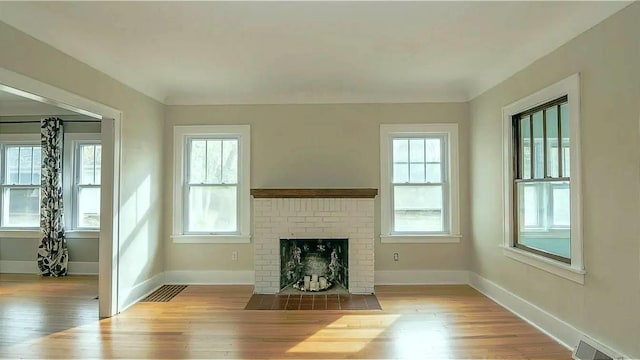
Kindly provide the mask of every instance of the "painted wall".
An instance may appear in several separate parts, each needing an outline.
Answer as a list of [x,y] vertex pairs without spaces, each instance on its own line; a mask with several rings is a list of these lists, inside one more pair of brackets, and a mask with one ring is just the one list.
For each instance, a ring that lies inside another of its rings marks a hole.
[[[471,270],[565,321],[584,332],[633,358],[640,358],[640,221],[640,179],[639,174],[640,152],[639,122],[640,113],[640,4],[638,1],[472,101],[470,105],[470,149],[471,229]],[[581,116],[584,252],[586,271],[585,284],[581,285],[505,257],[499,247],[503,234],[502,144],[501,113],[502,107],[577,72],[581,74]]]
[[12,51],[0,51],[0,66],[10,70],[120,110],[123,114],[121,150],[122,154],[121,175],[121,226],[119,292],[121,305],[130,301],[142,283],[163,271],[163,250],[159,243],[162,237],[163,187],[163,127],[164,109],[163,105],[77,60],[5,24],[0,22],[0,48]]
[[[173,126],[177,125],[228,124],[249,124],[251,128],[251,188],[322,187],[364,187],[379,188],[380,168],[379,151],[379,124],[387,123],[459,123],[460,142],[460,204],[468,204],[468,105],[463,103],[441,104],[347,104],[325,105],[259,105],[225,106],[168,106],[165,133],[165,177],[172,179]],[[463,205],[461,209],[461,231],[464,237],[460,244],[381,244],[378,239],[375,246],[376,270],[405,270],[414,269],[463,270],[467,268],[466,249],[468,245],[468,207]],[[166,270],[253,270],[253,244],[175,244],[170,240],[172,215],[169,210],[165,215],[165,239]],[[172,185],[168,181],[165,185],[165,201],[168,210],[172,208]],[[380,234],[379,201],[377,201],[376,234]],[[230,253],[234,250],[239,252],[238,261],[232,261]],[[393,262],[393,252],[400,252],[400,261]]]

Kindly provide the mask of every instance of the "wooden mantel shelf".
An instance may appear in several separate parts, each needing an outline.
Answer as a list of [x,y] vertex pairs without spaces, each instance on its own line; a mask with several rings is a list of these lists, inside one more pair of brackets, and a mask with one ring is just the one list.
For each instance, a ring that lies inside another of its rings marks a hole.
[[264,188],[262,189],[251,189],[250,194],[255,198],[374,198],[378,194],[378,190],[373,188],[313,188],[309,189],[299,188],[281,189],[283,188]]

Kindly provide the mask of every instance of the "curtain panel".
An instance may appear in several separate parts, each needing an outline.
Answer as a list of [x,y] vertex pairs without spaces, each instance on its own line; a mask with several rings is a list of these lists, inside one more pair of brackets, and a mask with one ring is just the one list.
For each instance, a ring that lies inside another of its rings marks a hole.
[[38,248],[38,266],[42,276],[67,276],[68,260],[68,252],[64,229],[63,210],[62,176],[63,170],[63,129],[62,120],[58,118],[48,118],[41,121],[41,150],[42,156],[41,179],[41,195],[40,226],[43,236]]

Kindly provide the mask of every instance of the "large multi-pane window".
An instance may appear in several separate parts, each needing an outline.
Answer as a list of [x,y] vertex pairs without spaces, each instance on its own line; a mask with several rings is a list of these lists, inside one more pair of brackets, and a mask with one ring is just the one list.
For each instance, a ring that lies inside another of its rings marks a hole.
[[174,131],[174,200],[173,239],[177,242],[249,242],[249,126],[177,126]]
[[583,243],[581,222],[580,139],[580,99],[579,74],[575,74],[538,91],[503,108],[503,159],[504,215],[505,227],[503,245],[504,256],[579,283],[584,283]]
[[515,226],[515,247],[568,263],[571,257],[570,200],[570,134],[567,95],[513,116],[514,151],[514,209],[516,209]]
[[381,125],[381,170],[382,242],[444,242],[459,241],[457,207],[458,203],[457,158],[457,124],[421,124],[417,125]]
[[100,225],[100,197],[101,175],[101,146],[99,142],[76,142],[74,148],[75,155],[74,172],[74,185],[73,193],[74,199],[73,224],[75,229],[98,229]]
[[0,144],[1,156],[0,162],[1,166],[0,199],[1,208],[0,227],[5,228],[38,228],[40,224],[40,219],[39,215],[40,205],[41,159],[41,147],[35,142],[5,142]]

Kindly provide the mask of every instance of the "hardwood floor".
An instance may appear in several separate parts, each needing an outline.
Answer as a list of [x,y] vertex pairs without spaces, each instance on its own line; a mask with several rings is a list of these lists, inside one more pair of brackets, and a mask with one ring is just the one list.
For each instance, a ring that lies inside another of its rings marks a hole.
[[335,359],[339,358],[498,359],[571,359],[570,351],[468,286],[377,286],[376,293],[383,311],[259,311],[243,310],[252,293],[252,286],[189,286],[168,303],[139,303],[114,318],[97,320],[97,282],[95,277],[73,276],[58,279],[42,278],[36,276],[0,274],[0,358],[226,358],[245,359],[286,358],[290,359],[309,358]]

